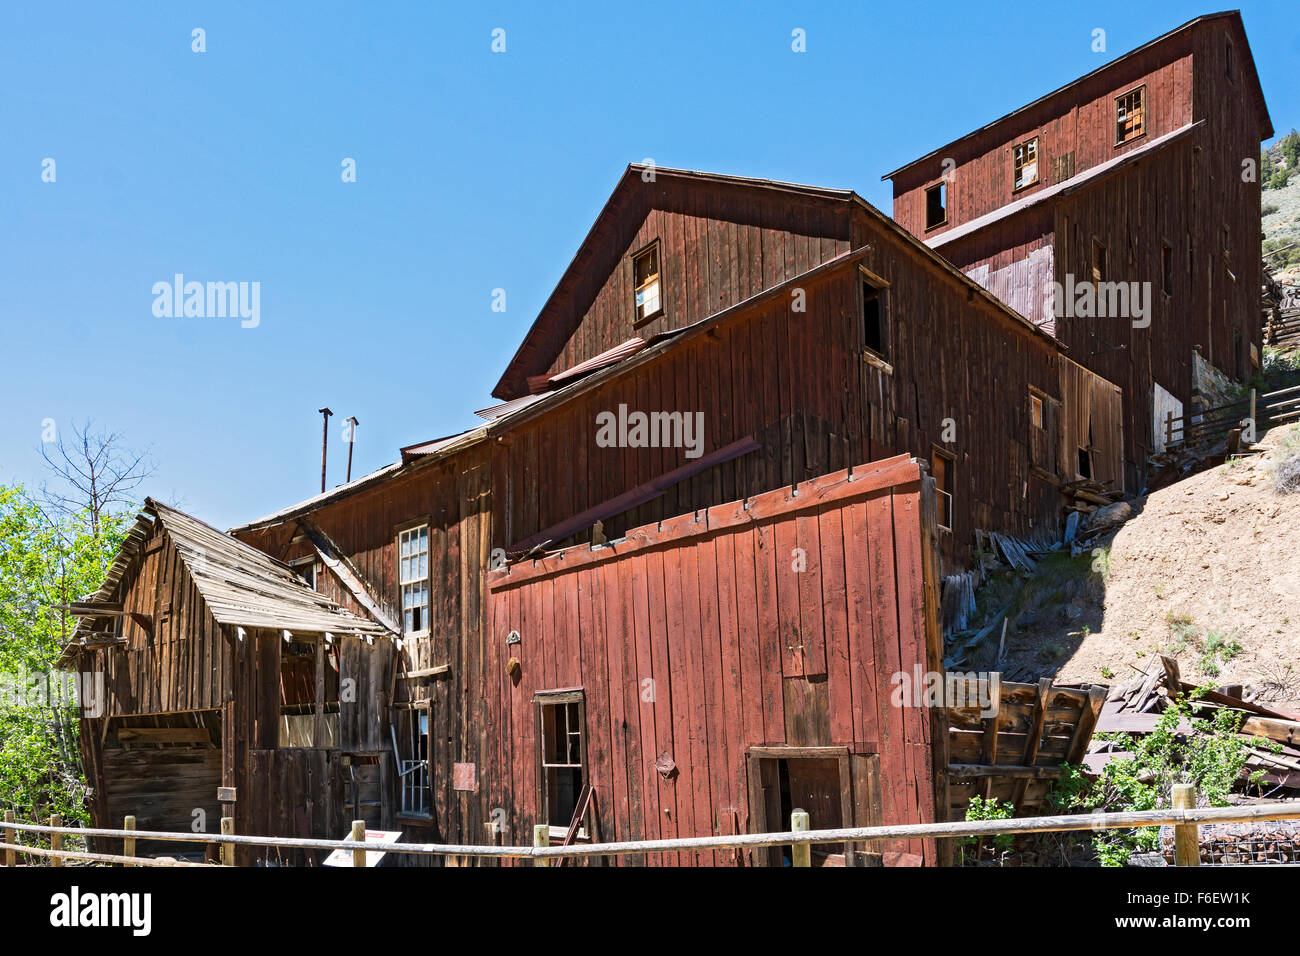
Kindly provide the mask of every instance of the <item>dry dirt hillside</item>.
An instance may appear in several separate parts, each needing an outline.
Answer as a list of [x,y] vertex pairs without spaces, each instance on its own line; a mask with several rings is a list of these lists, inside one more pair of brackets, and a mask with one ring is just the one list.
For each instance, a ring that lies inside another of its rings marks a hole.
[[1117,531],[1103,566],[1104,587],[1088,589],[1099,599],[1100,628],[1085,636],[1059,668],[1060,679],[1101,680],[1103,666],[1124,679],[1159,651],[1176,655],[1185,673],[1197,680],[1253,685],[1275,700],[1295,705],[1300,697],[1300,494],[1280,494],[1274,486],[1274,464],[1300,443],[1295,426],[1273,429],[1263,437],[1264,454],[1236,459],[1153,493],[1138,505],[1140,512]]

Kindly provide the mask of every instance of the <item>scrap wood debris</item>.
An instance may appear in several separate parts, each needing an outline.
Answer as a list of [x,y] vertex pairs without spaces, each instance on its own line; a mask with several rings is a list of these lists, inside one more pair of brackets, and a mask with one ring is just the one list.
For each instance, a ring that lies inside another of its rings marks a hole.
[[[1096,733],[1116,732],[1134,734],[1149,734],[1156,729],[1162,713],[1175,701],[1184,700],[1190,703],[1194,717],[1208,718],[1225,709],[1238,713],[1241,718],[1239,736],[1245,739],[1263,739],[1267,747],[1252,747],[1250,757],[1242,771],[1243,779],[1262,771],[1264,781],[1275,788],[1300,791],[1300,717],[1250,701],[1244,687],[1234,685],[1204,692],[1199,698],[1188,697],[1197,687],[1181,680],[1177,661],[1161,654],[1144,671],[1125,683],[1113,686],[1099,716]],[[1109,761],[1130,755],[1118,749],[1114,741],[1095,741],[1085,759],[1085,766],[1098,773]],[[1180,722],[1176,732],[1189,734],[1193,729],[1189,723]]]

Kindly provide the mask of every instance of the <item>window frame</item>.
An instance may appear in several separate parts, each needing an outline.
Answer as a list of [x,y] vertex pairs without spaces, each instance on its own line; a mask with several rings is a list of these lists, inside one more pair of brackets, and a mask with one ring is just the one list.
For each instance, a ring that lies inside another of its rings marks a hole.
[[[661,239],[657,237],[631,254],[629,258],[633,291],[633,327],[636,328],[662,317],[666,314],[664,271],[664,264]],[[643,288],[648,288],[652,281],[658,284],[658,307],[654,312],[641,315],[636,299]],[[640,284],[636,280],[638,260],[653,253],[657,269],[652,278]]]
[[[948,210],[951,200],[950,183],[948,179],[942,178],[924,188],[924,213],[925,232],[947,224],[949,220]],[[930,194],[937,190],[943,190],[943,218],[931,224],[930,217]]]
[[[1107,261],[1107,246],[1094,234],[1092,237],[1090,267],[1090,275],[1095,285],[1106,281]],[[1100,252],[1100,259],[1097,253]]]
[[1041,396],[1031,391],[1029,394],[1030,402],[1030,426],[1041,431],[1045,431],[1044,402]]
[[[398,805],[398,817],[423,820],[433,819],[434,803],[432,787],[431,736],[433,725],[432,709],[429,701],[418,701],[412,703],[395,705],[397,719],[393,721],[393,729],[397,777]],[[424,806],[419,809],[407,806],[408,792],[422,793]],[[412,773],[416,774],[414,786],[408,787],[405,777]],[[423,734],[419,733],[421,718],[424,722]],[[424,756],[419,756],[421,744]],[[400,737],[397,725],[400,721]],[[404,744],[410,749],[402,750]],[[403,770],[404,763],[410,765]]]
[[[583,687],[573,687],[536,691],[533,696],[536,741],[535,750],[538,823],[544,823],[562,835],[566,833],[571,820],[556,823],[552,822],[548,769],[579,769],[579,784],[574,796],[575,802],[580,799],[583,788],[591,783],[585,693]],[[546,760],[546,744],[544,712],[547,707],[565,707],[571,704],[577,704],[579,760],[577,764],[549,764]],[[586,818],[580,822],[577,838],[586,839],[589,831],[584,825]],[[590,804],[586,813],[592,812]]]
[[[318,559],[316,553],[287,561],[294,573],[308,586],[314,591],[318,591],[319,577],[317,565]],[[302,568],[309,568],[311,576],[309,582]]]
[[[1040,182],[1040,168],[1039,135],[1035,135],[1018,143],[1013,143],[1012,149],[1013,171],[1013,193],[1021,191]],[[1023,147],[1033,147],[1033,159],[1034,175],[1033,179],[1016,184],[1016,178],[1020,171],[1028,164],[1018,159],[1016,153]]]
[[[952,532],[955,521],[955,492],[949,489],[954,488],[954,481],[956,458],[954,454],[937,445],[932,445],[930,468],[935,482],[936,500],[936,524],[940,530]],[[942,459],[947,463],[945,468],[946,488],[940,486],[938,472],[935,463],[938,459]],[[947,504],[947,524],[944,523],[944,506],[945,499]]]
[[[862,347],[865,354],[887,364],[891,345],[888,295],[889,283],[860,265],[858,272],[858,311],[862,336]],[[878,304],[878,316],[881,350],[873,349],[867,344],[866,323],[867,287],[869,287]]]
[[[1114,97],[1113,116],[1115,131],[1115,144],[1116,148],[1146,136],[1149,125],[1149,98],[1147,94],[1147,86],[1144,82]],[[1140,131],[1121,137],[1119,109],[1121,101],[1134,94],[1140,94],[1140,100],[1141,124]]]
[[[406,522],[395,529],[395,567],[397,582],[397,606],[403,638],[429,636],[431,628],[429,624],[432,595],[431,578],[431,520],[426,516]],[[425,530],[425,573],[423,578],[404,578],[402,570],[402,538],[422,528]],[[422,579],[424,586],[424,617],[421,628],[407,630],[405,598],[407,586],[420,583]]]

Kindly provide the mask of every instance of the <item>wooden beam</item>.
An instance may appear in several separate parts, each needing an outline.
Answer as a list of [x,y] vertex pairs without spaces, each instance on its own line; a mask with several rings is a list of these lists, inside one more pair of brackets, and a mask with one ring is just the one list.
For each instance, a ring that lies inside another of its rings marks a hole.
[[448,663],[406,672],[398,676],[397,680],[410,680],[447,673],[450,671],[450,664]]
[[121,728],[116,735],[120,742],[146,743],[211,743],[210,732],[205,728]]

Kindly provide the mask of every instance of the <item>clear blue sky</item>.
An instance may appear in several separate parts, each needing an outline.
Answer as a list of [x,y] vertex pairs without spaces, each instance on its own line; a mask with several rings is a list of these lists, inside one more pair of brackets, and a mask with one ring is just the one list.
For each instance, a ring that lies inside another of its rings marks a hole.
[[[161,468],[145,490],[224,528],[300,500],[319,489],[320,405],[334,409],[329,484],[344,480],[338,425],[349,413],[360,418],[354,476],[396,460],[398,447],[470,427],[518,343],[629,160],[854,189],[888,213],[891,193],[879,176],[1214,7],[1184,2],[1058,4],[1020,19],[1002,3],[537,3],[506,5],[407,3],[66,3],[6,1],[0,16],[0,362],[0,482],[37,482],[41,421],[93,418],[153,452]],[[1300,124],[1300,22],[1293,2],[1244,3],[1243,17],[1278,132]],[[193,280],[261,282],[261,325],[245,330],[235,318],[155,318],[151,287],[178,272]],[[491,30],[506,29],[506,53],[491,53]],[[790,51],[792,29],[806,30],[807,53]],[[356,159],[357,183],[339,178],[344,157]],[[1107,30],[1106,54],[1090,50],[1095,27]],[[191,52],[191,30],[206,30],[206,53]],[[508,293],[504,315],[489,307],[496,287]],[[46,157],[55,159],[56,182],[40,181]]]

